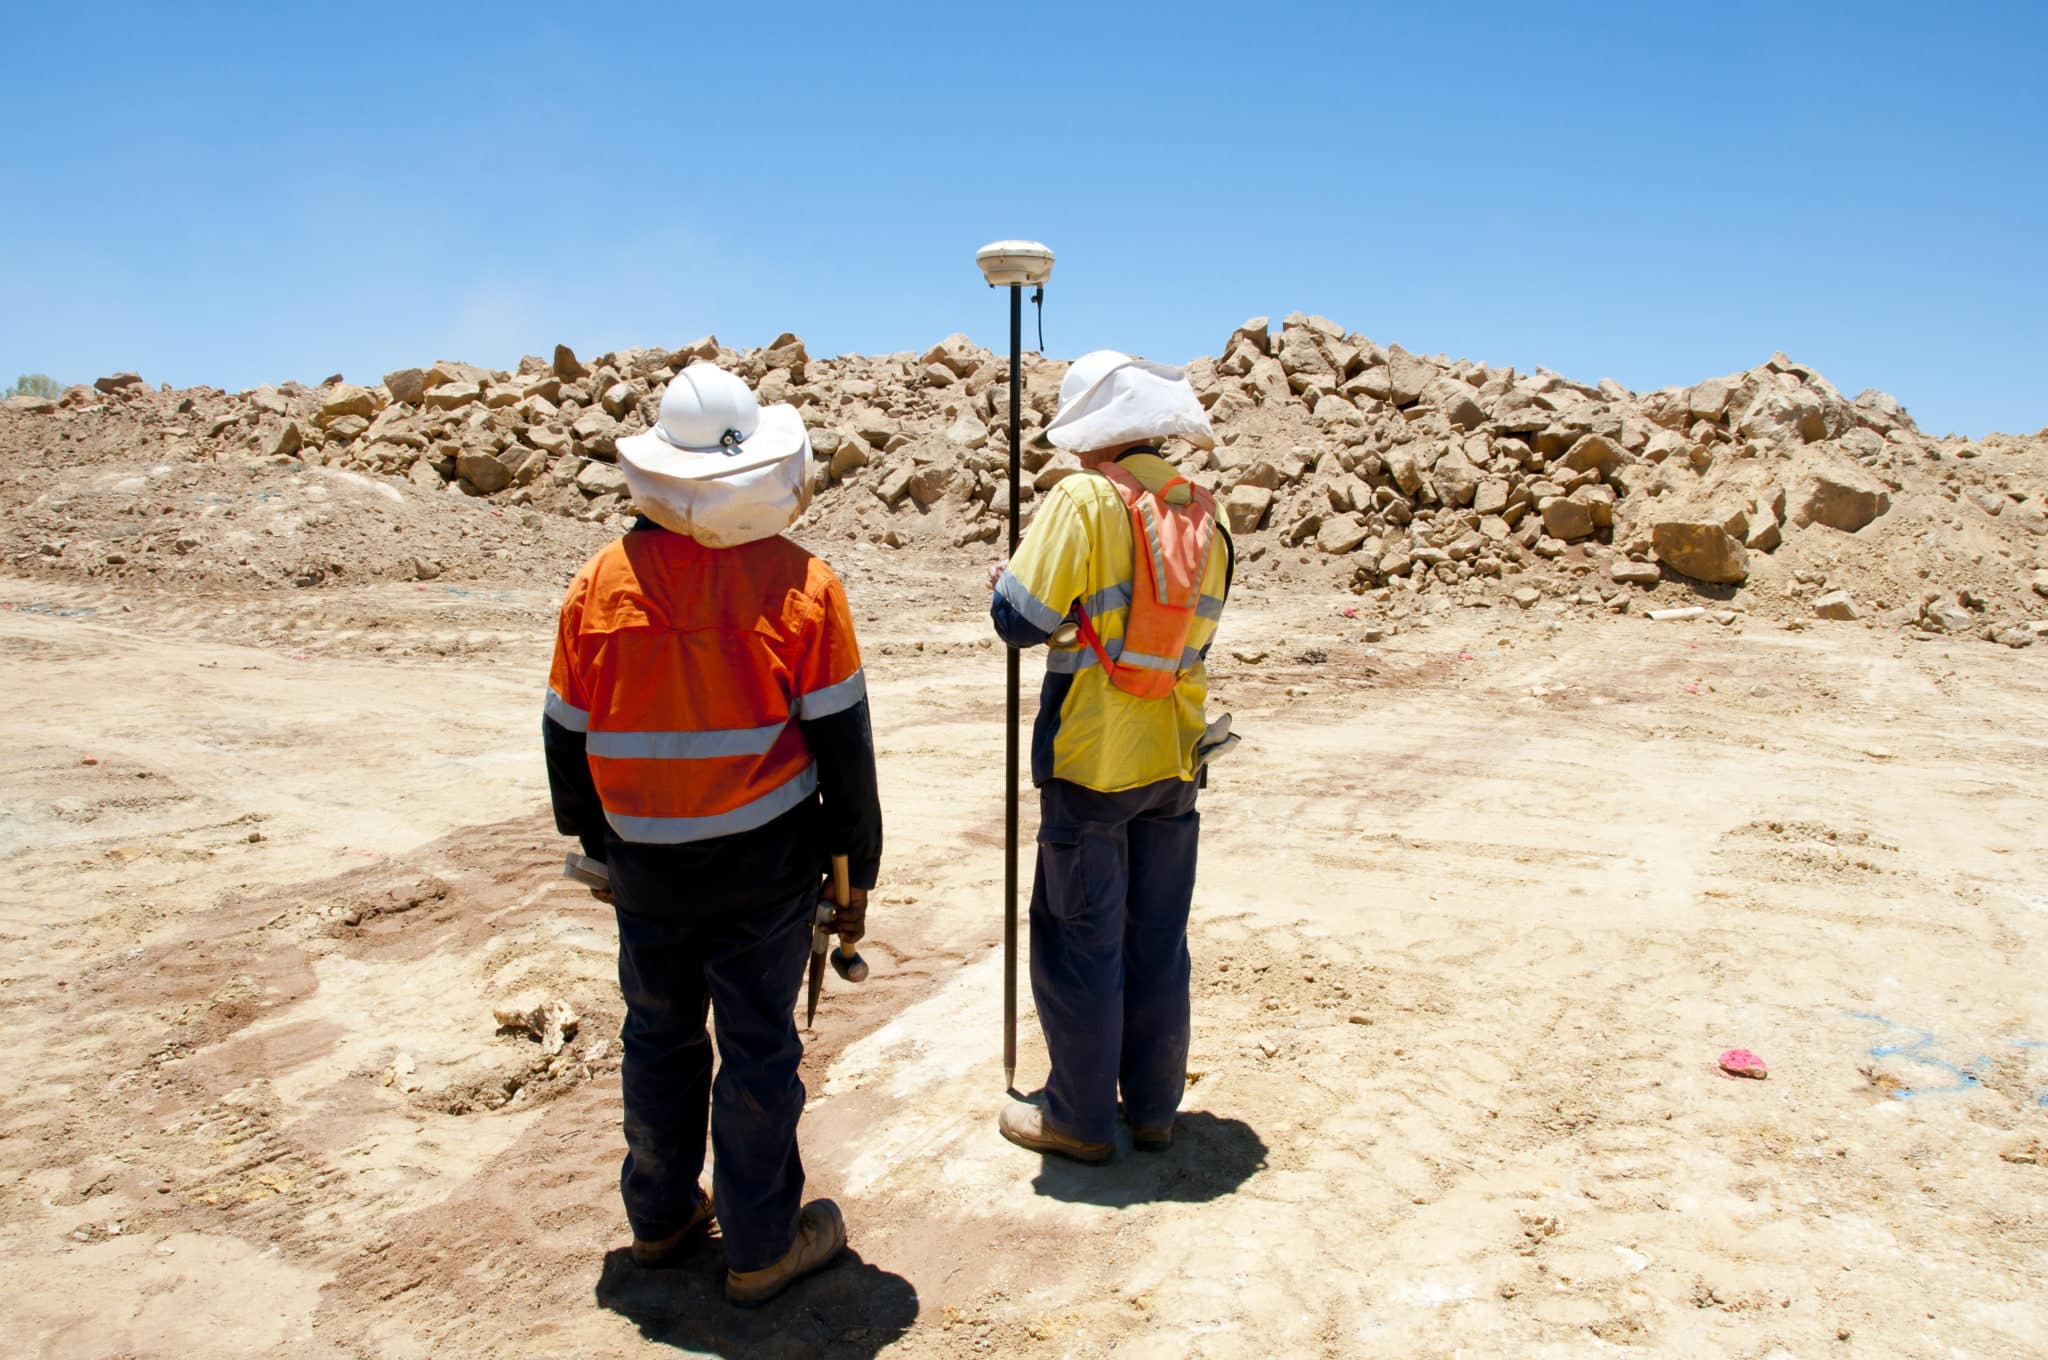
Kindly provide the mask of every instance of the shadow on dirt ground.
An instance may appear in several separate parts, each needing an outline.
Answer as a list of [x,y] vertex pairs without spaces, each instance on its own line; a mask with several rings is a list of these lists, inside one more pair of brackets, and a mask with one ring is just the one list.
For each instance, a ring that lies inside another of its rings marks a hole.
[[1267,1147],[1257,1133],[1245,1122],[1196,1110],[1179,1114],[1171,1148],[1159,1153],[1130,1150],[1127,1138],[1119,1139],[1124,1151],[1110,1163],[1090,1166],[1049,1158],[1033,1180],[1037,1194],[1065,1201],[1119,1209],[1149,1202],[1206,1202],[1231,1194],[1266,1165]]
[[865,1360],[903,1337],[919,1315],[917,1290],[903,1277],[865,1261],[849,1249],[835,1265],[800,1283],[760,1309],[741,1309],[723,1299],[724,1255],[715,1237],[671,1267],[653,1270],[637,1267],[624,1247],[607,1253],[595,1290],[597,1304],[632,1321],[647,1340],[686,1351],[707,1353],[733,1360],[755,1360],[800,1355],[839,1360]]

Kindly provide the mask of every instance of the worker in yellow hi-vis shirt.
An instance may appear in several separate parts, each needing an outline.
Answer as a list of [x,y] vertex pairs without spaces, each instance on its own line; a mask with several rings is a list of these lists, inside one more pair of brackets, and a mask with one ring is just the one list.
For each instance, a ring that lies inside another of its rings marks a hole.
[[1216,443],[1205,414],[1181,371],[1099,350],[1075,362],[1061,383],[1059,410],[1046,431],[1053,444],[1077,453],[1085,469],[1049,490],[1015,556],[995,578],[992,614],[997,633],[1011,646],[1051,645],[1032,742],[1032,777],[1042,799],[1036,869],[1030,912],[1031,985],[1051,1064],[1041,1097],[1007,1107],[999,1125],[1008,1140],[1036,1151],[1097,1163],[1114,1153],[1119,1089],[1136,1148],[1169,1147],[1184,1084],[1190,1033],[1188,922],[1196,871],[1199,774],[1206,755],[1206,653],[1217,628],[1234,568],[1233,549],[1212,497],[1160,456],[1159,443],[1175,436],[1207,449]]

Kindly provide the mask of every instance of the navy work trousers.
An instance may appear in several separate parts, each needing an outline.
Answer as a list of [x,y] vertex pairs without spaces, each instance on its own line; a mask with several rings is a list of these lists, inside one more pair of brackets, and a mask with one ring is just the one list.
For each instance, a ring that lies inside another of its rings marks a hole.
[[[778,1261],[793,1242],[804,1179],[796,1132],[806,1093],[798,1075],[802,1049],[793,1014],[808,962],[810,930],[821,887],[815,883],[791,898],[688,914],[640,915],[618,902],[619,976],[627,1011],[623,1029],[622,1079],[626,1152],[620,1188],[634,1236],[654,1241],[682,1228],[697,1206],[708,1122],[715,1155],[713,1192],[730,1269],[760,1269]],[[707,1009],[714,1015],[719,1063],[715,1083]]]
[[1051,1063],[1042,1105],[1049,1124],[1068,1136],[1091,1142],[1113,1142],[1119,1084],[1132,1126],[1163,1129],[1172,1123],[1184,1090],[1190,1031],[1190,961],[1186,936],[1196,870],[1199,817],[1195,783],[1174,779],[1119,793],[1102,793],[1056,779],[1042,785],[1036,873],[1030,910],[1031,984]]

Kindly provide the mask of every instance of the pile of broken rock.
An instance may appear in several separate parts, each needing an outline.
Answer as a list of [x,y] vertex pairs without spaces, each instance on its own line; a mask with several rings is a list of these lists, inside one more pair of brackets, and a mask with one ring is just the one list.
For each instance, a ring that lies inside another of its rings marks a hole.
[[[1397,605],[1539,603],[1623,612],[1654,591],[1658,603],[1703,596],[1729,618],[1760,610],[1792,618],[1883,618],[1924,631],[2032,642],[2048,558],[2048,464],[2042,439],[1932,439],[1884,392],[1845,397],[1819,374],[1780,355],[1749,371],[1648,393],[1383,346],[1324,318],[1292,314],[1277,329],[1255,317],[1187,369],[1221,441],[1211,452],[1170,443],[1168,458],[1218,492],[1246,562],[1263,562],[1276,578],[1330,584]],[[812,359],[800,338],[739,352],[708,336],[676,349],[628,349],[584,362],[563,345],[505,372],[451,361],[386,374],[379,385],[264,386],[245,393],[153,391],[130,373],[49,400],[15,398],[0,419],[37,420],[112,406],[179,431],[197,457],[319,464],[590,521],[618,524],[628,507],[615,442],[654,420],[663,384],[690,361],[715,362],[742,374],[766,400],[797,404],[812,433],[819,497],[800,537],[854,537],[938,554],[999,540],[1007,508],[1007,366],[957,334],[921,353]],[[1080,465],[1044,439],[1065,364],[1028,355],[1020,416],[1025,506]]]

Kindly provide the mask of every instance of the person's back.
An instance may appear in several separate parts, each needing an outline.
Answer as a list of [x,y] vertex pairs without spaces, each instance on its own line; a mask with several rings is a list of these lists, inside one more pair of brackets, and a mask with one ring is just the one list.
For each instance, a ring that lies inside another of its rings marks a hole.
[[[1057,778],[1103,792],[1119,792],[1166,780],[1195,778],[1194,747],[1204,730],[1207,693],[1206,653],[1221,617],[1234,564],[1227,532],[1210,538],[1195,617],[1176,663],[1179,677],[1167,698],[1134,696],[1112,683],[1093,648],[1079,642],[1050,650],[1033,737],[1031,774],[1035,786]],[[1126,502],[1105,476],[1084,472],[1057,482],[1034,515],[1030,534],[998,584],[997,605],[1013,611],[1014,619],[1049,637],[1077,606],[1086,612],[1106,652],[1120,661],[1137,575],[1135,541]],[[1119,454],[1114,463],[1155,492],[1179,474],[1152,448],[1142,446]],[[1024,646],[1044,640],[1025,635]]]
[[843,591],[828,565],[780,536],[720,550],[647,524],[600,551],[574,579],[565,600],[547,710],[562,726],[585,733],[585,754],[605,822],[621,841],[613,876],[680,875],[704,898],[766,901],[815,881],[828,851],[815,798],[821,776],[803,725],[849,710],[865,699],[865,684]]

